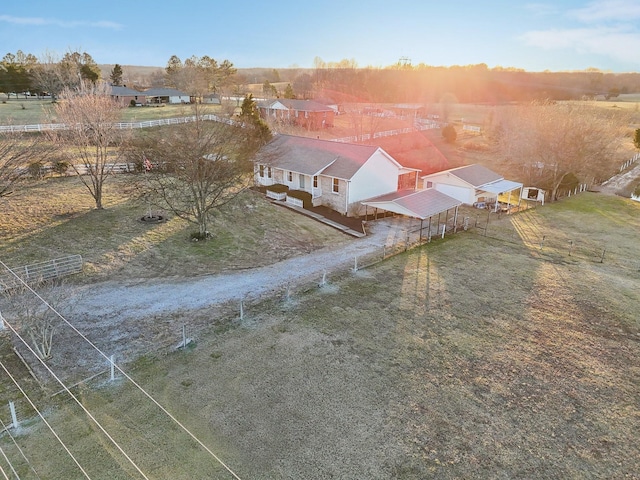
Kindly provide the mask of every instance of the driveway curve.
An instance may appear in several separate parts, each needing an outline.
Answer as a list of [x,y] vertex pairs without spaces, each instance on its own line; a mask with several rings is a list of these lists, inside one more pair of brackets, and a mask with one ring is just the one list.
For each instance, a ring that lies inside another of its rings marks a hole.
[[370,234],[337,247],[326,247],[302,256],[298,256],[270,265],[249,270],[183,279],[165,279],[140,283],[129,282],[123,283],[112,281],[84,286],[79,289],[73,308],[74,313],[92,316],[98,312],[102,318],[115,317],[141,318],[180,311],[199,309],[236,300],[258,298],[273,292],[283,292],[289,285],[293,287],[316,279],[320,282],[325,272],[329,279],[333,272],[344,271],[355,264],[355,259],[378,251],[382,255],[383,247],[394,243],[394,239],[405,239],[408,224],[406,219],[396,218],[387,218],[370,223]]

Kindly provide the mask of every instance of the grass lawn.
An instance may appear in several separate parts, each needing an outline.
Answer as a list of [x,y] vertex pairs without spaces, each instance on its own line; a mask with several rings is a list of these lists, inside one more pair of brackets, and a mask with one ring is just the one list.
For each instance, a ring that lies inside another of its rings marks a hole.
[[[23,100],[12,99],[0,104],[0,125],[32,125],[51,122],[49,112],[52,112],[54,106],[50,100],[37,100],[33,99]],[[161,107],[145,107],[123,108],[122,113],[122,122],[139,122],[158,119],[180,117],[193,115],[193,112],[189,105],[170,105],[166,104]],[[206,113],[216,114],[220,112],[221,106],[208,105],[206,108]]]
[[69,281],[94,281],[100,279],[151,278],[214,273],[270,263],[323,246],[349,241],[344,234],[283,208],[274,206],[257,193],[247,192],[238,203],[226,209],[214,222],[211,228],[213,239],[202,243],[189,242],[189,234],[198,228],[168,214],[168,222],[150,225],[139,220],[149,211],[145,203],[128,199],[127,193],[133,188],[134,175],[114,175],[104,184],[104,210],[97,211],[92,198],[77,177],[52,178],[26,185],[10,196],[0,200],[0,258],[12,268],[75,254],[82,254],[85,264],[83,277],[71,277]]
[[[242,478],[260,479],[589,478],[636,478],[640,467],[640,331],[637,314],[640,297],[640,267],[637,263],[637,234],[640,229],[640,205],[618,197],[583,194],[553,205],[491,220],[487,236],[471,231],[406,252],[355,274],[347,272],[327,287],[249,306],[241,323],[236,315],[202,311],[185,316],[184,322],[209,316],[213,326],[199,333],[195,347],[182,352],[168,351],[140,358],[126,369]],[[112,384],[100,381],[76,389],[80,398],[151,478],[231,478],[208,453],[199,447],[126,382],[120,380]],[[75,404],[59,395],[47,403],[47,417],[94,478],[139,478],[131,465],[98,433]],[[93,258],[104,258],[104,269],[115,277],[128,269],[126,258],[103,257],[106,250],[87,218],[106,212],[90,212],[85,205],[54,226],[23,227],[13,234],[27,249],[43,253],[47,247],[38,236],[74,238],[81,251],[99,244]],[[20,402],[24,415],[30,418],[17,439],[41,478],[80,478],[79,473],[41,422]],[[539,249],[540,231],[556,238],[589,237],[595,246],[603,241],[622,261],[599,261],[583,256],[568,256],[560,242]],[[113,196],[108,210],[122,213],[102,220],[101,231],[120,221],[117,246],[142,235],[124,221],[125,205]],[[177,240],[172,250],[185,264],[182,274],[191,274],[188,266],[207,257]],[[6,435],[0,442],[23,478],[35,478]],[[253,199],[254,208],[266,216],[269,209]],[[131,221],[138,210],[129,204]],[[14,243],[2,249],[20,251]]]

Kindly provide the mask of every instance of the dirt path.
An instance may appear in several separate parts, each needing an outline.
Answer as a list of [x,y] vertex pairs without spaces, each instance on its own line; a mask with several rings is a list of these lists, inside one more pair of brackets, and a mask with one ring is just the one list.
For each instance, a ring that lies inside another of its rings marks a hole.
[[600,192],[607,194],[614,195],[625,189],[630,184],[640,178],[640,162],[635,167],[620,174],[616,175],[602,184],[599,189]]
[[267,266],[245,271],[186,279],[121,283],[110,282],[88,285],[80,288],[73,309],[75,315],[108,317],[115,321],[118,317],[138,318],[181,311],[198,309],[235,300],[259,298],[274,292],[283,292],[289,284],[293,286],[315,280],[320,282],[325,271],[329,279],[334,271],[344,271],[355,263],[355,258],[382,250],[383,246],[397,237],[404,239],[407,221],[397,218],[377,221],[371,225],[371,234],[341,246],[322,249]]

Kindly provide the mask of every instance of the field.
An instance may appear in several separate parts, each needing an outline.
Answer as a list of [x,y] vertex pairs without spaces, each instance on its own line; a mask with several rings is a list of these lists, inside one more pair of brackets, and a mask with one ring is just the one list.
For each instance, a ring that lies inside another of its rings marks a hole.
[[[0,125],[32,125],[44,123],[50,123],[52,118],[55,123],[55,118],[51,117],[50,113],[53,106],[50,100],[25,99],[16,99],[12,98],[4,103],[0,103]],[[139,122],[156,119],[189,116],[194,114],[189,105],[169,105],[167,104],[161,107],[149,107],[123,108],[122,113],[122,122]],[[207,113],[215,113],[220,110],[220,106],[207,106]]]
[[[72,389],[149,478],[356,479],[501,478],[640,478],[640,331],[637,314],[640,303],[640,265],[637,258],[640,205],[624,198],[587,193],[544,207],[491,220],[486,232],[476,229],[411,250],[355,274],[346,272],[325,288],[298,292],[290,299],[275,298],[248,306],[241,322],[235,312],[220,310],[185,312],[185,322],[210,318],[210,327],[200,331],[193,346],[185,351],[163,350],[126,365],[125,370],[235,472],[236,478],[124,378],[109,383],[102,377]],[[249,266],[250,262],[281,251],[272,245],[290,245],[289,256],[317,246],[346,240],[330,230],[282,211],[251,195],[240,208],[218,221],[218,240],[197,246],[186,241],[189,228],[182,224],[141,225],[137,220],[145,206],[121,199],[127,183],[112,183],[105,212],[92,212],[74,179],[60,179],[34,185],[3,205],[1,258],[19,264],[63,251],[82,252],[89,262],[89,273],[72,282],[182,276]],[[46,417],[92,478],[142,478],[132,465],[65,395],[50,396],[31,381],[26,388],[44,407]],[[24,401],[16,401],[21,418],[27,417],[16,438],[30,464],[23,459],[7,434],[0,438],[0,444],[23,478],[50,478],[82,478],[82,474]],[[3,399],[18,398],[17,392],[3,375]],[[588,248],[569,256],[566,243],[572,239]],[[3,364],[12,359],[3,339]],[[294,240],[288,233],[293,227],[305,232]],[[597,254],[606,246],[604,261]]]

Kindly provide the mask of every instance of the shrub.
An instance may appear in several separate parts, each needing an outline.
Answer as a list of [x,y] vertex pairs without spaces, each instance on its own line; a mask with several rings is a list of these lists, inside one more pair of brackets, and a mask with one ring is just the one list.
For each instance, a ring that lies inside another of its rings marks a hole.
[[634,196],[639,197],[640,197],[640,183],[635,189],[633,193]]
[[136,106],[136,102],[133,98],[132,100],[131,98],[129,106],[131,107],[135,107]]
[[28,167],[28,171],[30,176],[35,179],[40,179],[44,178],[46,172],[42,163],[38,161],[34,162],[32,162]]
[[449,124],[442,128],[442,135],[443,137],[447,143],[455,143],[455,142],[457,138],[457,133],[453,125]]
[[310,208],[312,205],[312,195],[309,193],[304,191],[296,190],[290,190],[287,194],[288,196],[302,200],[304,208]]
[[268,190],[269,190],[276,193],[284,193],[289,191],[289,187],[283,184],[273,184],[275,185],[268,186]]
[[59,160],[61,161],[55,161],[53,165],[53,171],[57,174],[61,175],[65,175],[70,165],[68,162]]

